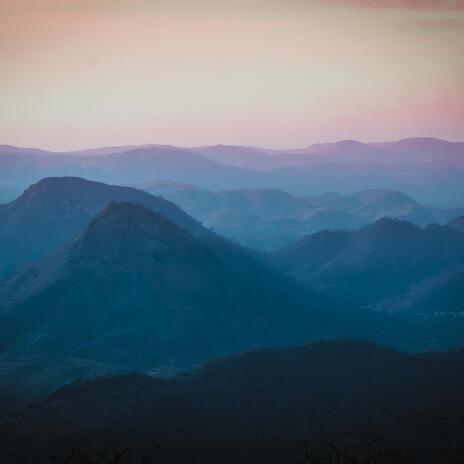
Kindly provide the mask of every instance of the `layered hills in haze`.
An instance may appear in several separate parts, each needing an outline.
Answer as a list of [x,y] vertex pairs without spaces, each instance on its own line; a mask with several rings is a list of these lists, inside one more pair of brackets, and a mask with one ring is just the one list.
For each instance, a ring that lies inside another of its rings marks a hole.
[[[417,319],[400,320],[392,316],[407,301],[420,301],[414,286],[429,281],[435,284],[421,294],[446,288],[440,275],[453,275],[461,269],[464,256],[463,235],[457,219],[449,226],[428,226],[424,229],[403,221],[383,219],[358,231],[321,231],[289,247],[261,258],[205,228],[173,203],[136,189],[108,185],[77,178],[47,178],[32,186],[16,200],[0,207],[3,266],[11,274],[0,285],[2,377],[40,381],[48,378],[50,383],[113,370],[141,370],[188,366],[212,357],[262,346],[288,345],[341,335],[361,337],[407,349],[444,348],[460,342],[459,324],[450,336],[448,322],[443,330],[433,325],[427,328]],[[228,192],[216,194],[199,190],[199,195],[217,195],[224,205],[267,212],[270,197],[278,214],[298,209],[304,201],[278,191]],[[368,192],[351,196],[329,195],[309,200],[315,205],[333,204],[352,207],[367,216],[381,207],[388,208],[409,198],[395,192]],[[381,313],[358,309],[360,305],[385,309]],[[458,307],[448,305],[447,313],[459,313]]]
[[356,229],[369,224],[385,216],[399,218],[421,225],[433,223],[445,223],[461,214],[464,210],[457,208],[440,208],[422,205],[409,196],[399,192],[387,190],[369,190],[345,194],[331,193],[307,198],[297,197],[276,189],[256,189],[212,192],[189,185],[160,182],[146,182],[137,187],[174,202],[209,228],[246,246],[265,251],[274,250],[295,242],[308,234],[325,229]]
[[[464,330],[464,232],[462,210],[427,205],[389,187],[410,181],[409,169],[423,198],[446,185],[442,198],[459,203],[461,169],[460,146],[452,145],[443,164],[436,153],[443,143],[428,140],[366,146],[352,141],[283,153],[239,147],[203,147],[196,149],[154,146],[106,148],[64,155],[9,148],[0,148],[0,178],[11,180],[8,189],[43,172],[77,174],[143,187],[146,191],[72,177],[46,178],[30,186],[16,200],[0,205],[0,432],[0,461],[61,463],[236,462],[397,463],[407,461],[434,464],[445,456],[462,456],[463,358]],[[343,192],[309,196],[329,180]],[[349,189],[349,185],[363,185],[362,177],[377,189]],[[279,167],[257,165],[271,160],[288,163]],[[293,195],[276,188],[291,181]],[[451,349],[455,352],[418,354],[413,352]],[[388,448],[371,448],[371,443],[385,442]],[[392,159],[371,161],[380,153]]]
[[363,190],[380,188],[404,192],[422,202],[437,202],[453,204],[464,195],[462,180],[464,169],[464,144],[429,138],[414,138],[378,144],[365,144],[354,141],[343,141],[335,143],[314,145],[306,148],[293,150],[268,150],[254,147],[216,146],[193,148],[182,148],[159,145],[150,145],[102,148],[77,152],[57,153],[6,146],[0,147],[0,186],[20,190],[44,177],[69,175],[85,177],[94,180],[119,184],[132,184],[155,180],[165,180],[196,185],[202,188],[216,190],[226,189],[277,188],[299,196],[318,195],[333,191],[344,193]]

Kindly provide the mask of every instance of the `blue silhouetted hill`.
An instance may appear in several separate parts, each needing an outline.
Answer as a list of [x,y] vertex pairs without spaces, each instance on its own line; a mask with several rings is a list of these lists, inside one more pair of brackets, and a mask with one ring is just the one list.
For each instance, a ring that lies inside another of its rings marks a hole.
[[77,234],[94,216],[111,202],[131,202],[143,204],[148,208],[164,215],[181,227],[195,235],[208,233],[203,227],[174,204],[168,201],[133,188],[108,185],[75,177],[55,177],[43,179],[32,185],[17,199],[5,205],[0,205],[0,253],[2,257],[0,265],[0,275],[11,273],[19,267],[47,254]]

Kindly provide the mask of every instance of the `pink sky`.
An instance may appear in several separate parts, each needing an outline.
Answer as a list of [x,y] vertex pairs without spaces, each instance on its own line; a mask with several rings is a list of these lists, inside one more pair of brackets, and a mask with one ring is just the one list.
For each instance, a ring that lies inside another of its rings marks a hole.
[[411,136],[432,136],[455,140],[464,140],[464,0],[352,0],[328,1],[306,0],[65,0],[0,0],[0,143],[56,149],[72,149],[103,145],[150,143],[162,143],[188,146],[221,143],[283,147],[305,146],[315,142],[352,138],[368,141],[395,139]]

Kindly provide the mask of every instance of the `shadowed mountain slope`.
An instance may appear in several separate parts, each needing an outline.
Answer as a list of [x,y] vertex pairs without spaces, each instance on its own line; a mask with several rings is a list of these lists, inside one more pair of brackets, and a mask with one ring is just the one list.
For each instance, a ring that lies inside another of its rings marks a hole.
[[422,228],[407,222],[393,219],[384,218],[358,231],[348,232],[336,232],[324,231],[307,237],[294,245],[273,254],[272,258],[276,266],[290,273],[300,280],[312,286],[317,286],[354,299],[364,304],[373,303],[380,299],[403,293],[409,289],[411,285],[416,284],[429,277],[442,273],[460,269],[464,264],[464,235],[457,230],[447,226],[432,225]]
[[22,195],[12,202],[0,206],[0,252],[2,259],[0,266],[0,276],[10,273],[20,266],[28,263],[48,253],[75,235],[90,221],[92,217],[111,202],[129,201],[139,203],[166,216],[182,228],[196,235],[208,233],[201,225],[172,203],[164,199],[155,197],[145,192],[128,187],[112,186],[79,178],[64,177],[60,178],[46,178],[28,188]]
[[9,358],[17,356],[28,359],[43,357],[48,364],[63,364],[68,371],[73,369],[73,358],[86,359],[99,372],[98,363],[102,363],[104,373],[116,368],[146,369],[169,365],[185,366],[218,355],[264,346],[292,344],[335,335],[340,328],[331,315],[331,310],[319,296],[306,292],[291,280],[268,269],[237,246],[215,236],[196,238],[166,218],[142,206],[129,203],[111,203],[91,221],[79,236],[47,257],[15,274],[0,287],[1,350]]
[[402,295],[386,299],[375,306],[378,309],[395,313],[401,312],[427,314],[432,314],[438,317],[449,317],[464,318],[464,267],[460,270],[432,276],[411,287],[409,291]]

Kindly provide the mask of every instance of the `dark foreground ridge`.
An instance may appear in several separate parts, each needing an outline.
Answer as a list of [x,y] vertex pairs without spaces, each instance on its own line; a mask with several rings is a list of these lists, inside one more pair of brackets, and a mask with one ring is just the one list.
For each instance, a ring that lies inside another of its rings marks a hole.
[[[7,445],[5,453],[36,462],[44,456],[54,455],[62,463],[72,450],[86,457],[96,449],[107,453],[122,452],[121,461],[93,461],[100,462],[276,462],[360,463],[375,462],[451,463],[464,456],[464,433],[461,425],[464,409],[464,351],[458,351],[439,354],[407,355],[363,341],[338,340],[289,349],[267,349],[211,362],[192,372],[178,377],[161,379],[145,375],[114,375],[69,384],[23,409],[18,407],[1,434]],[[343,454],[355,453],[357,460],[344,458],[338,461],[320,458],[323,450],[342,450]],[[383,450],[376,460],[368,461],[368,452],[379,447]],[[156,459],[142,461],[142,456],[149,455],[156,451]]]

